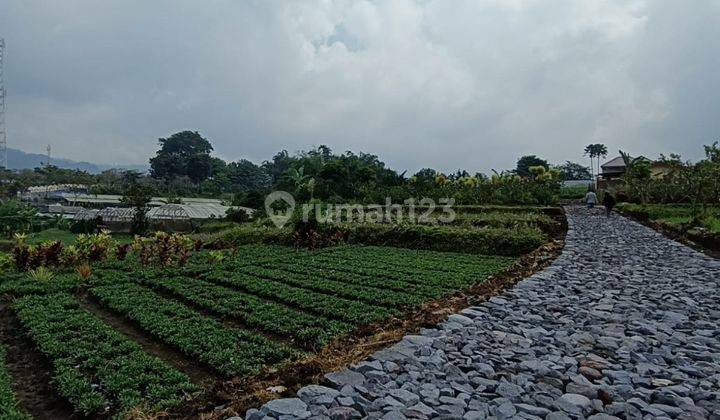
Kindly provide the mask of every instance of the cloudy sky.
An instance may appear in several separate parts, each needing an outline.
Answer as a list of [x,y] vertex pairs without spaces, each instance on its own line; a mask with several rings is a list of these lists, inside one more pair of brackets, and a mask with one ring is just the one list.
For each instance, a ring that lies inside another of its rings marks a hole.
[[582,147],[591,142],[605,143],[614,155],[618,148],[651,156],[674,151],[692,159],[700,157],[702,145],[720,139],[720,1],[714,0],[461,0],[293,1],[253,0],[163,1],[129,0],[0,0],[0,36],[6,39],[7,124],[9,147],[41,153],[49,142],[58,156],[104,163],[144,163],[156,149],[157,138],[185,129],[197,130],[212,141],[219,157],[263,161],[282,149],[294,151],[325,143],[338,152],[349,149],[377,154],[394,168],[411,171],[428,166],[445,170],[510,168],[521,154],[538,154],[554,162],[582,159]]

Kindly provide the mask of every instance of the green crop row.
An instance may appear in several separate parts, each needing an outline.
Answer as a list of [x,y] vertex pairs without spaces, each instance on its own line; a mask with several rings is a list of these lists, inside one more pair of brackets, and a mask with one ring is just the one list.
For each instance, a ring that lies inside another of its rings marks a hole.
[[81,308],[72,296],[67,294],[55,294],[39,296],[28,296],[16,299],[14,305],[20,320],[42,353],[52,361],[54,383],[60,394],[69,400],[76,411],[89,415],[114,411],[124,411],[137,406],[147,406],[159,410],[177,406],[198,390],[185,375],[156,358],[143,352],[137,344],[129,340]]
[[340,255],[367,260],[398,264],[404,267],[410,267],[422,269],[441,269],[464,274],[489,260],[512,260],[511,258],[485,255],[478,255],[449,252],[442,252],[397,248],[389,249],[385,247],[371,246],[347,246],[334,248],[328,255]]
[[270,268],[258,267],[242,267],[238,272],[281,282],[286,284],[350,299],[356,299],[370,304],[391,307],[417,305],[424,301],[423,297],[399,292],[355,285],[302,274],[298,274]]
[[394,269],[391,267],[368,264],[364,261],[336,258],[335,259],[323,260],[320,259],[314,260],[314,265],[319,269],[334,270],[343,273],[371,276],[406,283],[408,288],[425,287],[448,290],[455,289],[466,284],[469,276],[465,275],[459,275],[452,273],[430,273],[422,271],[414,271],[403,269]]
[[273,263],[272,267],[296,274],[303,274],[313,276],[323,277],[327,279],[340,282],[386,289],[399,292],[403,292],[430,298],[439,296],[445,288],[435,286],[435,287],[423,284],[415,284],[402,280],[389,278],[384,276],[377,276],[347,272],[332,264],[325,264],[320,260],[315,259],[311,257],[306,260],[301,260],[290,263]]
[[293,309],[276,303],[264,301],[258,297],[236,291],[201,280],[184,277],[172,277],[170,278],[153,278],[144,280],[150,287],[162,289],[180,297],[186,301],[210,311],[216,314],[228,316],[241,320],[247,326],[289,338],[298,345],[304,348],[317,348],[328,342],[331,338],[349,331],[352,327],[346,323],[330,320]]
[[30,418],[19,409],[17,400],[11,386],[11,379],[5,368],[5,361],[6,353],[4,347],[0,346],[0,418],[7,420],[26,420]]
[[338,252],[340,253],[320,256],[329,263],[341,266],[350,264],[371,269],[379,269],[389,273],[397,273],[421,279],[425,282],[433,283],[441,279],[444,285],[447,281],[461,285],[471,282],[475,279],[507,269],[515,262],[514,258],[508,257],[486,256],[474,256],[474,260],[470,263],[464,262],[460,259],[449,258],[444,260],[429,256],[425,259],[415,258],[407,258],[399,255],[376,253],[362,253]]
[[189,356],[195,357],[225,375],[242,375],[255,373],[264,365],[272,364],[293,355],[294,351],[283,345],[275,343],[258,334],[243,330],[226,328],[215,319],[200,315],[182,304],[168,300],[149,290],[133,283],[94,287],[89,291],[108,307],[133,321],[144,330],[177,348]]
[[40,281],[30,278],[27,273],[22,273],[10,276],[2,280],[0,284],[0,294],[10,294],[14,296],[19,296],[35,294],[48,294],[64,292],[70,293],[74,291],[82,281],[75,275],[56,275],[51,281]]
[[480,281],[488,276],[504,270],[511,266],[514,260],[510,258],[500,257],[492,257],[479,259],[472,269],[465,269],[464,273],[452,272],[445,272],[440,268],[452,264],[448,263],[438,264],[437,270],[420,269],[413,267],[412,263],[393,263],[385,261],[380,261],[381,258],[346,255],[319,255],[312,260],[318,268],[333,269],[340,271],[396,279],[410,283],[451,289],[465,286]]
[[379,321],[397,313],[396,310],[384,308],[353,300],[345,299],[330,295],[323,294],[297,287],[290,286],[286,284],[240,273],[218,272],[207,273],[204,279],[212,282],[230,286],[264,298],[276,301],[332,319],[339,319],[355,325]]

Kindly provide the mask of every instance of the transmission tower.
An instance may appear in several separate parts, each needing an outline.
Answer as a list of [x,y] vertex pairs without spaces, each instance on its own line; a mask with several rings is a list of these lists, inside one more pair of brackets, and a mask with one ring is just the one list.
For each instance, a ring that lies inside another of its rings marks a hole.
[[7,143],[5,121],[5,100],[6,92],[4,82],[3,68],[5,57],[5,44],[4,39],[0,38],[0,167],[7,168]]

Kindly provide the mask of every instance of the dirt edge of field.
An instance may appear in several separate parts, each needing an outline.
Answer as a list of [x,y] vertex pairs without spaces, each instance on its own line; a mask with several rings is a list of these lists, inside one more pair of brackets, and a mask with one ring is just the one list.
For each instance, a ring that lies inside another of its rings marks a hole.
[[243,380],[235,380],[219,383],[204,401],[196,401],[192,407],[187,406],[166,417],[172,418],[214,420],[243,415],[248,408],[257,408],[271,399],[295,396],[298,389],[306,385],[323,383],[325,374],[339,370],[364,359],[377,351],[390,346],[401,340],[405,335],[417,333],[421,328],[431,328],[442,322],[450,315],[470,306],[476,305],[512,287],[521,280],[549,266],[562,251],[568,224],[562,214],[562,231],[553,232],[553,239],[532,252],[523,256],[508,270],[481,283],[449,296],[425,304],[419,309],[409,313],[401,319],[396,318],[383,323],[365,327],[350,336],[339,339],[327,346],[319,352],[277,368]]

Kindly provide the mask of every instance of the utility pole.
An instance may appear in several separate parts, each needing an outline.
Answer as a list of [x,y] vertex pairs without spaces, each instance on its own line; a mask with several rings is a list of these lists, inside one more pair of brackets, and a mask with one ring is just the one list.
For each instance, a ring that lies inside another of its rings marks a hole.
[[51,145],[48,144],[46,150],[47,154],[46,167],[50,166],[51,164]]
[[4,82],[4,72],[3,70],[5,58],[5,43],[4,39],[0,38],[0,167],[7,168],[7,142],[5,120],[5,102],[6,92]]

